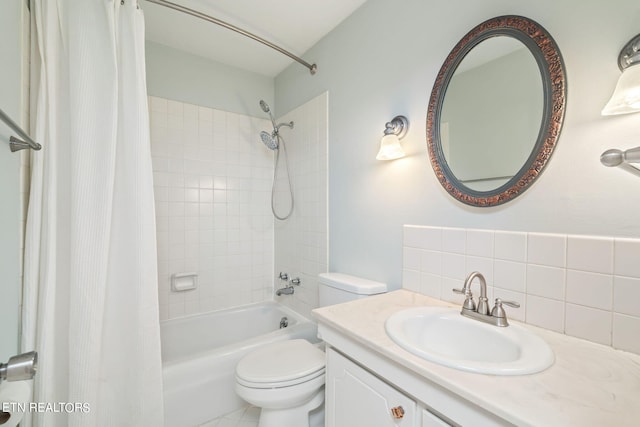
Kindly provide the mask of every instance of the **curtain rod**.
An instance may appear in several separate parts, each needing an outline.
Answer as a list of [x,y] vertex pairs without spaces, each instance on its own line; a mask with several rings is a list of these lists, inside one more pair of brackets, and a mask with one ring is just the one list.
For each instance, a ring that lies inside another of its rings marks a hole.
[[145,1],[167,7],[171,9],[185,13],[218,25],[236,32],[261,43],[289,57],[309,69],[310,72],[313,76],[317,70],[317,64],[310,64],[297,56],[282,48],[254,34],[214,17],[180,5],[164,0],[147,0]]
[[7,124],[9,128],[10,128],[21,136],[25,141],[19,139],[12,136],[10,138],[10,148],[12,152],[18,151],[24,149],[30,148],[35,150],[39,150],[42,148],[40,144],[37,143],[0,108],[0,119]]

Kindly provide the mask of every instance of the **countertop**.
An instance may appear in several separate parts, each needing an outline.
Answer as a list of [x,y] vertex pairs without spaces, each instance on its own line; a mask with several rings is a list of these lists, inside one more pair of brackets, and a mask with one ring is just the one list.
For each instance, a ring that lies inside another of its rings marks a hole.
[[394,343],[385,332],[384,323],[391,314],[406,308],[424,306],[451,306],[451,304],[406,290],[397,290],[389,293],[313,310],[313,314],[319,322],[431,381],[506,420],[519,426],[640,426],[640,356],[517,322],[512,321],[534,332],[550,345],[555,355],[555,364],[541,373],[519,376],[495,376],[464,372],[427,361],[411,354]]

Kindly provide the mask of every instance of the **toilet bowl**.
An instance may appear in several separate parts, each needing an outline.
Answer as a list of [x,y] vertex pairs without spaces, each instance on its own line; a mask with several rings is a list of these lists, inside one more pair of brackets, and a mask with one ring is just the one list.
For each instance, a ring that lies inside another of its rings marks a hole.
[[[236,392],[242,399],[255,406],[262,408],[258,427],[310,427],[310,417],[320,425],[324,425],[324,411],[325,353],[316,346],[303,339],[297,339],[268,344],[246,355],[236,366]],[[339,273],[324,273],[319,275],[318,285],[320,306],[332,305],[386,292],[386,284]]]
[[236,370],[236,393],[248,403],[262,408],[258,427],[309,427],[309,413],[321,406],[324,401],[325,354],[319,349],[304,339],[296,339],[269,344],[245,356],[238,364]]

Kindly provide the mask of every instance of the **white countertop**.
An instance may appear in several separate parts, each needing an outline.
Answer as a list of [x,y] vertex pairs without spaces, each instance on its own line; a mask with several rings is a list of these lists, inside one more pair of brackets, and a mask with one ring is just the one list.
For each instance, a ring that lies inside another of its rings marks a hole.
[[537,374],[518,376],[497,376],[469,373],[439,365],[422,359],[406,351],[394,343],[385,332],[384,323],[390,315],[405,308],[434,305],[447,306],[451,304],[406,290],[399,290],[384,294],[313,310],[314,315],[320,323],[332,328],[374,351],[504,419],[519,426],[640,426],[640,356],[597,344],[520,323],[537,334],[549,344],[555,353],[555,362],[549,369]]

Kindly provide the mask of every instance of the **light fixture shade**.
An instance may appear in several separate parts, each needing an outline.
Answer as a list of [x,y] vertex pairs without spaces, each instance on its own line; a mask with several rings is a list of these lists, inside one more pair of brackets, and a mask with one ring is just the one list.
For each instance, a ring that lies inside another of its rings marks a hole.
[[625,69],[619,79],[614,92],[611,98],[602,111],[601,115],[614,115],[640,112],[640,64],[635,64]]
[[405,156],[405,153],[403,149],[400,144],[400,141],[397,135],[393,134],[388,134],[381,137],[381,142],[380,149],[376,157],[377,160],[392,160],[400,158]]

